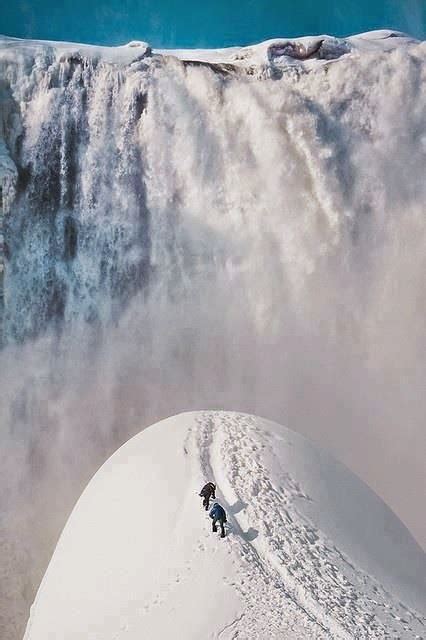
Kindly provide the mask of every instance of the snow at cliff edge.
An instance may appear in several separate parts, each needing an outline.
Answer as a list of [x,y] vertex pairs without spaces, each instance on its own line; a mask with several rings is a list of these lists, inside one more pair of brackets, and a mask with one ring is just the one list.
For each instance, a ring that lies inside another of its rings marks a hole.
[[[267,639],[274,638],[423,638],[426,620],[421,611],[425,592],[424,554],[397,518],[359,479],[304,438],[274,423],[248,415],[229,412],[193,412],[163,420],[128,441],[98,471],[79,500],[61,536],[33,606],[24,640],[71,639],[109,640],[239,638]],[[207,514],[202,509],[198,492],[207,479],[217,483],[217,498],[228,511],[227,537],[223,540],[213,533]]]

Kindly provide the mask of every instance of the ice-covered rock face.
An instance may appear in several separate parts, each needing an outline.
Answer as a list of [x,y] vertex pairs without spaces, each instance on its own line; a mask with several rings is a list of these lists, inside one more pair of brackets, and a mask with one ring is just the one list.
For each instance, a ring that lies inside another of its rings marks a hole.
[[425,122],[424,45],[384,32],[340,40],[326,36],[291,40],[284,38],[249,47],[217,51],[152,51],[144,42],[115,48],[4,39],[0,40],[2,180],[12,186],[3,222],[4,292],[2,316],[5,347],[0,356],[0,413],[2,417],[0,477],[2,562],[2,638],[18,637],[30,602],[62,525],[83,485],[100,463],[140,426],[193,406],[238,408],[281,420],[323,442],[375,487],[421,537],[424,524],[413,487],[422,487],[425,413],[424,370],[418,354],[425,351]]
[[[174,636],[191,640],[203,638],[337,639],[419,638],[426,620],[421,612],[426,586],[426,560],[421,550],[389,509],[361,482],[325,453],[282,426],[251,416],[224,412],[199,412],[172,417],[150,428],[124,445],[97,473],[78,502],[62,534],[34,604],[24,640],[44,640],[52,636],[67,640],[89,636],[93,640],[147,639],[158,640]],[[208,479],[217,485],[216,500],[228,511],[227,535],[224,540],[215,535],[197,493]]]
[[[354,252],[350,236],[366,235],[362,217],[395,205],[384,179],[383,152],[410,172],[416,200],[421,175],[415,149],[397,136],[421,127],[421,112],[404,116],[400,110],[416,90],[422,51],[410,38],[393,32],[375,32],[344,40],[326,36],[271,40],[254,46],[213,51],[152,51],[147,43],[137,41],[115,48],[3,38],[0,42],[3,108],[0,149],[0,170],[6,212],[14,205],[6,227],[8,264],[4,338],[8,342],[38,335],[53,325],[68,327],[81,320],[105,327],[120,316],[131,299],[150,285],[170,290],[179,298],[207,277],[227,287],[227,282],[246,280],[248,314],[257,326],[276,323],[272,309],[284,301],[281,280],[294,297],[305,296],[306,281],[326,262]],[[370,92],[369,82],[384,83],[389,76],[389,63],[406,87],[396,90],[390,105],[385,91]],[[375,176],[365,186],[364,164],[371,163]],[[405,181],[394,190],[403,207],[409,206],[400,192]],[[251,273],[256,261],[262,262],[264,275]],[[397,135],[390,133],[394,116],[400,124]],[[342,65],[328,74],[328,64],[334,60]],[[385,48],[395,49],[390,62]],[[374,63],[378,71],[365,70]],[[263,280],[253,287],[253,277]],[[387,148],[380,148],[384,134]]]

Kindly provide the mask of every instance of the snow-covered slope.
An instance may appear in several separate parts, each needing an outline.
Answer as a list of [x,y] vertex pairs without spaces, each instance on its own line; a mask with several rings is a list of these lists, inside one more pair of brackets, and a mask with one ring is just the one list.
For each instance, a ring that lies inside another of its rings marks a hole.
[[[425,557],[410,535],[388,508],[362,483],[337,462],[298,435],[271,422],[243,414],[220,412],[185,413],[158,423],[126,443],[99,470],[79,500],[60,539],[33,606],[25,640],[61,639],[120,640],[171,638],[199,639],[214,638],[366,638],[419,638],[424,635],[426,620],[420,613],[425,594]],[[228,535],[224,541],[213,534],[197,493],[205,480],[217,482],[219,499],[229,513]]]

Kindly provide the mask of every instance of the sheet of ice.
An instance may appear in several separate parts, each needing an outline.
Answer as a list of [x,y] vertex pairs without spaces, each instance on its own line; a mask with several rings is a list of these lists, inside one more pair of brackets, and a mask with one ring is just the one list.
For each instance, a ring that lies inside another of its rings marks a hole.
[[[425,556],[399,521],[371,491],[341,465],[300,436],[266,420],[230,412],[196,412],[169,418],[140,433],[117,451],[96,474],[78,502],[62,534],[31,611],[25,640],[45,640],[51,636],[67,640],[91,636],[91,640],[121,640],[181,638],[346,638],[371,639],[387,637],[415,638],[426,621],[412,606],[424,604]],[[207,479],[217,482],[217,497],[229,514],[228,535],[224,541],[213,534],[197,493]]]

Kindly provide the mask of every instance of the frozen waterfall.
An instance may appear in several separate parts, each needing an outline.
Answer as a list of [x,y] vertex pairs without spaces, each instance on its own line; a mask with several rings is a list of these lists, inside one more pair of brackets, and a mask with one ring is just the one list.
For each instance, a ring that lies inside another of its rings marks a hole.
[[185,409],[218,408],[246,411],[285,423],[331,450],[383,497],[422,542],[426,537],[415,489],[424,481],[424,468],[426,267],[425,180],[426,154],[425,45],[391,32],[338,40],[326,36],[213,52],[157,52],[141,42],[117,49],[0,39],[0,176],[3,195],[0,240],[2,352],[0,356],[1,492],[0,548],[6,560],[0,595],[0,629],[5,640],[19,638],[34,592],[65,519],[84,484],[110,453],[143,425]]

